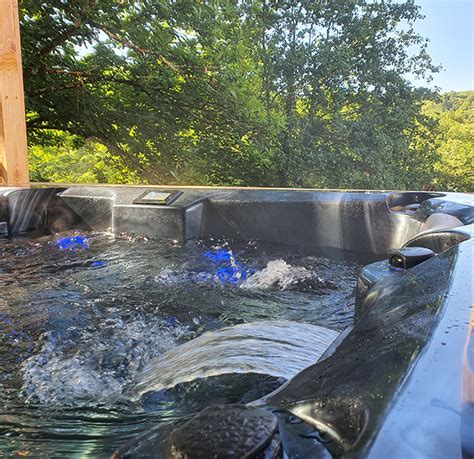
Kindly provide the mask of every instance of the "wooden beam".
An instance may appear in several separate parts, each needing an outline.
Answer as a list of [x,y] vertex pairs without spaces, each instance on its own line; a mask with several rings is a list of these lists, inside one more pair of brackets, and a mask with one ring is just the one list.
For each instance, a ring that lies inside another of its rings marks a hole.
[[21,55],[21,47],[19,25],[18,0],[0,0],[0,185],[21,186],[29,186],[24,94]]

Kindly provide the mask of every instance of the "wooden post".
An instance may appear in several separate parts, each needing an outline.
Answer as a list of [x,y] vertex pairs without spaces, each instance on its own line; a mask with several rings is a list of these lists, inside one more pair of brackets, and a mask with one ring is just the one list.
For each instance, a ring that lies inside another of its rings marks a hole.
[[0,185],[19,186],[29,186],[24,94],[21,55],[21,49],[18,8],[18,0],[0,0]]

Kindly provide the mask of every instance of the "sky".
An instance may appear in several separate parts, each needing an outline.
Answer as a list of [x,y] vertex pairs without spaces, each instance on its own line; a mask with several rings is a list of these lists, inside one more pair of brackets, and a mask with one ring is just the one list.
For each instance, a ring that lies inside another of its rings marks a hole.
[[434,63],[443,65],[443,69],[435,76],[430,86],[437,86],[444,92],[451,91],[474,90],[474,0],[414,0],[419,5],[426,18],[415,25],[417,32],[430,40],[428,51]]

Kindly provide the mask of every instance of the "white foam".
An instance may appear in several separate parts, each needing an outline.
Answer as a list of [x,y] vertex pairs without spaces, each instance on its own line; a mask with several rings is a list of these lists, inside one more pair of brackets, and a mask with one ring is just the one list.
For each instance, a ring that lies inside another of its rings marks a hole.
[[138,318],[126,322],[117,319],[108,319],[93,330],[81,330],[79,338],[75,338],[79,343],[72,348],[66,347],[60,338],[48,332],[43,336],[44,342],[40,352],[26,360],[22,365],[23,388],[27,401],[46,403],[50,405],[71,405],[112,403],[123,399],[123,393],[128,384],[133,380],[136,374],[151,358],[176,346],[176,340],[184,329],[164,327],[160,320],[145,320]]
[[284,290],[298,283],[310,280],[311,281],[318,281],[322,283],[325,282],[318,277],[311,271],[303,267],[293,266],[280,259],[269,261],[265,268],[255,273],[241,284],[239,288],[246,289],[255,289],[264,290],[274,288],[276,287],[282,290]]

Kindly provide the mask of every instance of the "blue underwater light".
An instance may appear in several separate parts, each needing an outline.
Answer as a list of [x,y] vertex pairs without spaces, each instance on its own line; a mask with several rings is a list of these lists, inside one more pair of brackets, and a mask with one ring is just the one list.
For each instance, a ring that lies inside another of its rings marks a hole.
[[218,264],[221,262],[231,262],[232,258],[232,256],[230,252],[224,249],[218,249],[214,250],[210,250],[204,253],[203,256],[208,259],[211,260],[212,264]]
[[230,266],[218,268],[215,273],[220,282],[229,284],[236,285],[240,283],[245,280],[248,274],[246,270],[242,267],[238,265],[233,265],[235,266]]
[[76,236],[66,237],[59,239],[55,241],[58,248],[63,251],[69,251],[86,250],[89,246],[87,238],[83,236],[78,235]]
[[238,285],[246,279],[253,271],[248,269],[241,264],[236,262],[231,252],[224,249],[217,249],[215,250],[210,250],[204,253],[203,256],[211,261],[211,265],[215,267],[215,277],[223,284]]

